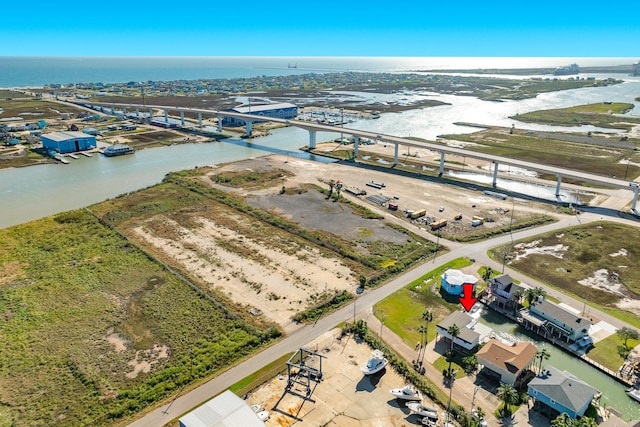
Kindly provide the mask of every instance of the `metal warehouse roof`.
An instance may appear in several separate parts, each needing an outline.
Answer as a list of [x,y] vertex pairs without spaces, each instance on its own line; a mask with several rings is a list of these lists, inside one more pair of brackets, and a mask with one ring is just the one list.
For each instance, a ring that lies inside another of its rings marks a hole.
[[258,113],[262,111],[266,111],[283,109],[292,108],[297,108],[296,104],[286,103],[279,103],[275,104],[254,105],[246,106],[242,106],[230,109],[229,111],[234,111],[234,112],[251,114],[252,113]]
[[68,140],[72,139],[87,138],[94,137],[83,132],[75,131],[59,131],[55,132],[49,133],[40,136],[46,138],[53,141],[59,142]]
[[247,404],[246,402],[232,392],[228,390],[179,419],[180,427],[263,427],[266,425]]

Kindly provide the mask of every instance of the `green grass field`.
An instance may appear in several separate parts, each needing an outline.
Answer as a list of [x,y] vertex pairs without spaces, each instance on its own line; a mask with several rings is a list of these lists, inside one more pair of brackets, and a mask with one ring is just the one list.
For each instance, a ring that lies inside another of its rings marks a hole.
[[[4,343],[0,352],[0,414],[14,426],[48,426],[107,425],[171,395],[187,384],[209,376],[253,351],[272,337],[231,316],[195,292],[187,285],[85,211],[74,211],[0,231],[0,334]],[[135,362],[148,362],[152,368],[150,373],[132,374]],[[116,333],[124,344],[121,349],[109,341]]]

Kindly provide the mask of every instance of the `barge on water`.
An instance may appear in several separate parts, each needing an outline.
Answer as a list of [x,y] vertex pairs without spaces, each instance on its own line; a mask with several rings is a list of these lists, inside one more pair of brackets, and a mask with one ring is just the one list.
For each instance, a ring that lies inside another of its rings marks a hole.
[[120,156],[121,155],[133,154],[136,151],[131,147],[124,144],[115,144],[108,147],[103,150],[103,154],[108,157]]

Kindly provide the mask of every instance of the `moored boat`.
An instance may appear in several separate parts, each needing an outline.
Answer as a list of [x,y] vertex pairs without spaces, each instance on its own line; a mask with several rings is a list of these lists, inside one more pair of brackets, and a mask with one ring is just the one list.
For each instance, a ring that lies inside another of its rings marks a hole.
[[382,370],[386,366],[388,362],[383,353],[379,350],[374,350],[371,355],[366,364],[361,367],[361,371],[366,375],[374,374]]
[[630,388],[626,390],[627,393],[630,397],[638,402],[640,402],[640,389],[633,387]]
[[402,400],[413,401],[422,401],[422,396],[420,391],[410,385],[406,385],[406,386],[402,388],[390,389],[390,393],[395,397]]
[[121,155],[133,154],[135,150],[131,147],[127,145],[123,144],[115,144],[108,147],[103,150],[103,154],[108,157],[120,156]]

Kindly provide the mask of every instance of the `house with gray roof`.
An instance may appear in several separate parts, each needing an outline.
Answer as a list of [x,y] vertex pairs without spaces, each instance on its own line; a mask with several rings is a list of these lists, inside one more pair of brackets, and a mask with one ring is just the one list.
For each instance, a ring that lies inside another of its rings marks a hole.
[[[478,323],[468,314],[461,311],[456,311],[451,314],[440,322],[436,327],[438,335],[445,338],[450,341],[453,339],[454,347],[458,346],[469,352],[479,345],[481,334],[471,329]],[[448,332],[449,328],[455,324],[460,331],[458,336],[454,338]]]
[[575,342],[588,336],[588,331],[592,324],[590,320],[567,310],[543,298],[541,298],[530,305],[528,315],[523,315],[523,319],[539,327],[539,332],[548,337],[557,338],[567,342]]
[[504,309],[510,306],[516,307],[518,303],[519,295],[524,293],[524,288],[514,282],[510,275],[506,274],[502,274],[489,279],[488,280],[488,288],[491,301],[497,304],[498,308]]
[[528,395],[534,399],[537,404],[542,404],[560,413],[567,413],[571,418],[582,417],[597,393],[597,390],[566,371],[562,371],[550,366],[542,372],[542,374],[531,380],[528,386]]

